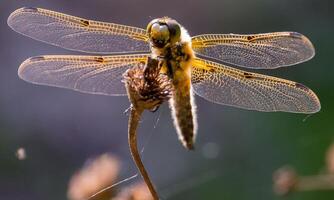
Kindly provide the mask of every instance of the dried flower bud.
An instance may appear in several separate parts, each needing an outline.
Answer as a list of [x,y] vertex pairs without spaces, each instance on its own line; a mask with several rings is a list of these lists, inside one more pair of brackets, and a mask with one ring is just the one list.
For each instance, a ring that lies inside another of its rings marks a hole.
[[283,167],[275,172],[273,176],[274,186],[274,191],[279,195],[285,195],[292,191],[296,186],[298,182],[297,174],[295,173],[294,169],[293,169],[289,167]]
[[[87,199],[91,196],[103,189],[109,186],[115,182],[119,173],[120,167],[120,162],[116,158],[112,156],[107,154],[103,154],[90,162],[74,175],[72,177],[69,183],[68,192],[68,198],[71,200],[80,200]],[[109,199],[111,196],[110,190],[100,194],[104,198],[93,198],[96,199]]]

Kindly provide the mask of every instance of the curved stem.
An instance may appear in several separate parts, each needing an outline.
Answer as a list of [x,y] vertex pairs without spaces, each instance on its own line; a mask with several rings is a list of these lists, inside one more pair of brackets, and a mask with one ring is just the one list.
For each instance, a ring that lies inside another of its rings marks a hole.
[[137,128],[139,123],[140,117],[144,110],[144,109],[137,108],[131,107],[131,108],[128,125],[128,140],[130,148],[131,153],[134,160],[138,169],[140,172],[152,195],[154,199],[155,200],[159,200],[158,194],[157,193],[142,162],[140,155],[138,151],[137,142]]

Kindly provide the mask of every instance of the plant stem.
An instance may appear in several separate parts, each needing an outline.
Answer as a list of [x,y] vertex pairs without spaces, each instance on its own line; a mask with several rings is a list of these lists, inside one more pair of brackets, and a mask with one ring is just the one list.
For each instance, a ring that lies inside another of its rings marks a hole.
[[130,148],[131,153],[136,165],[149,189],[154,199],[155,200],[159,200],[158,194],[157,193],[142,162],[138,149],[137,142],[137,129],[141,115],[145,109],[141,108],[136,108],[132,106],[131,108],[128,125],[128,140]]

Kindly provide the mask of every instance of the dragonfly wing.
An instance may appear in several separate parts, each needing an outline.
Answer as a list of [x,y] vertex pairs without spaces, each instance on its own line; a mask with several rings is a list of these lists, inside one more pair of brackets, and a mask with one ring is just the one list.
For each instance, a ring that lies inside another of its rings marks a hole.
[[18,71],[19,77],[26,81],[37,84],[53,86],[71,89],[87,93],[107,95],[126,95],[126,90],[122,81],[123,73],[128,69],[136,65],[145,65],[148,54],[138,54],[136,55],[100,56],[88,56],[50,55],[34,57],[28,59],[21,64]]
[[269,33],[245,35],[235,34],[209,34],[196,36],[192,38],[193,49],[200,55],[220,60],[225,63],[228,63],[242,67],[258,69],[269,69],[292,65],[307,61],[313,57],[315,53],[314,47],[308,38],[299,33],[293,32],[277,32],[275,33]]
[[145,52],[149,51],[149,47],[148,38],[146,34],[146,30],[130,26],[126,26],[112,23],[108,23],[85,19],[64,14],[40,8],[20,8],[11,14],[8,19],[8,25],[17,32],[37,40],[41,41],[68,49],[84,52],[95,53],[133,52]]
[[196,94],[210,101],[215,103],[233,106],[251,110],[263,111],[267,112],[278,111],[300,113],[314,113],[320,111],[320,103],[315,93],[305,86],[301,84],[287,80],[259,74],[247,72],[209,61],[197,58],[193,63],[192,78],[193,88]]

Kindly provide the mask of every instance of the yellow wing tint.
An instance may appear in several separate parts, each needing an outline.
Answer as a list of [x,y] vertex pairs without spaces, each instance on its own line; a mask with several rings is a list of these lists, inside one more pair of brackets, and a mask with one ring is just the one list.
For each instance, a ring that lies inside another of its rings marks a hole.
[[48,55],[29,58],[21,64],[18,71],[19,77],[26,81],[37,84],[71,89],[82,92],[95,94],[110,95],[126,95],[126,92],[123,81],[122,83],[123,74],[126,70],[136,65],[145,65],[148,55],[144,54],[138,54],[136,55],[102,56],[81,56],[59,55]]
[[85,19],[61,13],[39,8],[20,8],[12,13],[9,17],[7,22],[10,27],[17,32],[37,40],[72,50],[84,52],[97,53],[130,52],[145,52],[149,51],[148,37],[146,33],[146,30],[130,26],[121,25],[112,23],[108,23]]
[[320,111],[320,104],[319,100],[313,91],[301,84],[287,80],[259,74],[247,72],[209,61],[197,58],[193,63],[192,78],[193,88],[196,94],[212,102],[253,110],[269,112],[274,111],[279,111],[299,113],[314,113]]
[[216,59],[223,62],[223,63],[236,65],[242,67],[258,69],[269,69],[297,64],[309,60],[314,56],[315,52],[313,45],[306,37],[299,33],[293,32],[277,32],[273,33],[253,34],[248,35],[232,34],[208,34],[196,36],[192,38],[192,44],[193,48],[198,55],[200,55]]

